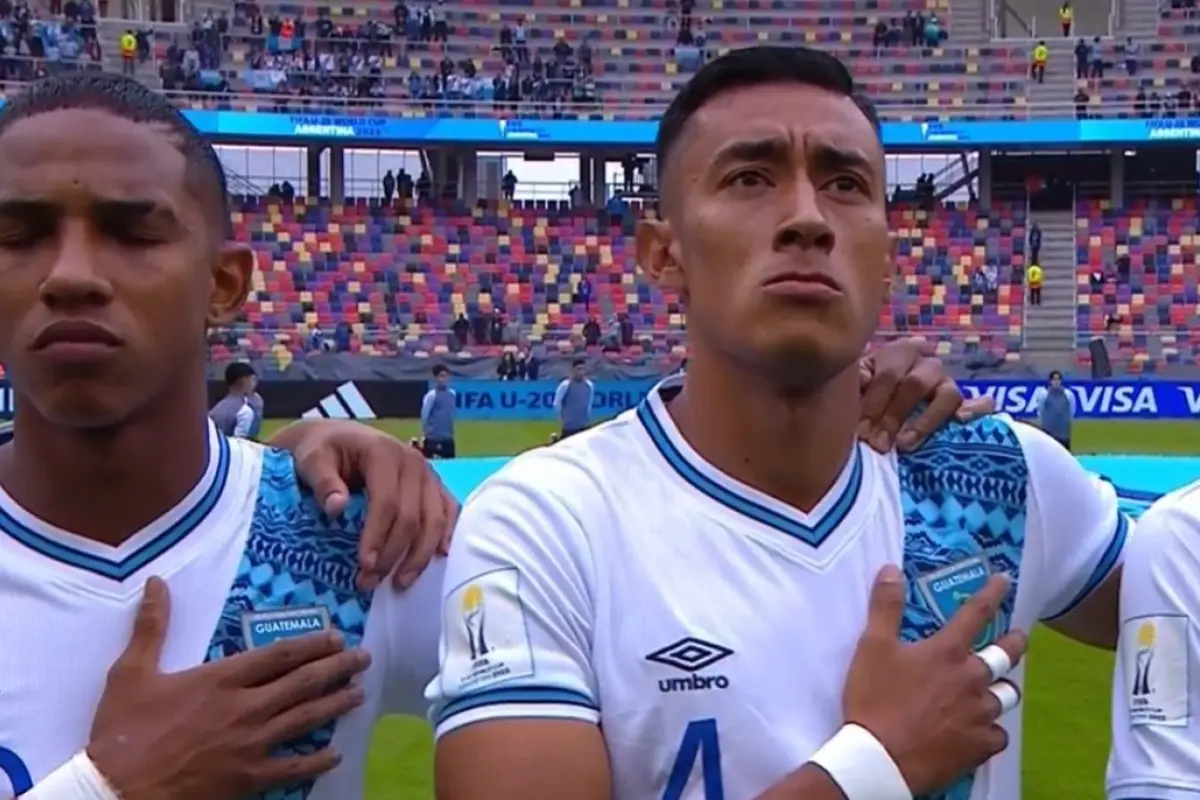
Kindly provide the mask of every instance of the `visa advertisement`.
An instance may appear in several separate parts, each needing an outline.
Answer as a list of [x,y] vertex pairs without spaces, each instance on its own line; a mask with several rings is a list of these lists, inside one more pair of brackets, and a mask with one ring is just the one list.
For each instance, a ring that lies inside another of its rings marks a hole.
[[[343,142],[359,146],[437,143],[503,148],[549,146],[652,148],[657,134],[658,121],[465,118],[398,118],[371,116],[189,110],[183,113],[204,134],[218,140],[280,142],[291,139]],[[1102,145],[1200,142],[1200,118],[1146,119],[913,122],[884,122],[881,129],[884,146],[907,151],[961,150],[978,147]]]
[[[1075,399],[1076,417],[1083,419],[1200,419],[1200,382],[1155,381],[1078,381],[1067,384]],[[457,394],[457,420],[492,420],[551,421],[558,418],[553,399],[558,383],[554,381],[516,382],[482,380],[478,381],[457,381],[452,384]],[[1017,417],[1035,416],[1045,391],[1045,384],[1037,381],[981,381],[966,380],[958,382],[965,394],[972,397],[986,395],[993,398],[998,411]],[[654,384],[653,380],[623,381],[596,380],[594,384],[593,419],[600,420],[634,407]]]

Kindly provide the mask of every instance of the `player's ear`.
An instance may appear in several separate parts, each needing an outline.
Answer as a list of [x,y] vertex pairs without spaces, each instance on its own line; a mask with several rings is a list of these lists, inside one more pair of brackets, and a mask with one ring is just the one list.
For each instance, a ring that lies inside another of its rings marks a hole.
[[639,223],[636,230],[636,239],[638,263],[642,270],[652,282],[662,288],[683,291],[685,287],[685,277],[681,268],[678,246],[670,223],[665,220],[647,218]]
[[254,255],[249,247],[240,244],[226,243],[220,250],[214,262],[212,272],[212,290],[209,303],[208,321],[209,325],[224,325],[233,322],[246,301],[251,285],[251,280],[254,263]]

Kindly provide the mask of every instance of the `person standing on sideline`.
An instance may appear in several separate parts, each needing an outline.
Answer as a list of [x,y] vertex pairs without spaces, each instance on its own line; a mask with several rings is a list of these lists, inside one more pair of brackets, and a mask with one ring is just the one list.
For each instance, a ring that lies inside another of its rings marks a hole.
[[[247,404],[253,412],[254,416],[248,438],[256,441],[259,439],[265,416],[265,404],[261,395],[255,390],[249,393],[246,398]],[[255,386],[257,386],[257,376],[255,379]]]
[[226,396],[210,410],[209,415],[219,431],[226,436],[238,438],[252,438],[255,432],[257,415],[250,399],[255,393],[257,382],[257,375],[252,366],[244,362],[236,362],[229,365],[225,370]]
[[589,428],[592,405],[594,397],[594,384],[586,376],[584,360],[580,359],[573,362],[570,377],[562,381],[557,388],[554,399],[554,407],[560,418],[561,430],[559,441]]
[[448,386],[449,370],[443,364],[433,368],[434,386],[424,395],[421,411],[421,420],[423,439],[422,450],[428,458],[456,458],[456,451],[454,433],[454,424],[456,408],[456,392]]
[[1063,386],[1063,374],[1057,370],[1050,373],[1048,387],[1040,402],[1038,410],[1040,428],[1069,451],[1071,447],[1071,431],[1075,406],[1075,399],[1072,393]]

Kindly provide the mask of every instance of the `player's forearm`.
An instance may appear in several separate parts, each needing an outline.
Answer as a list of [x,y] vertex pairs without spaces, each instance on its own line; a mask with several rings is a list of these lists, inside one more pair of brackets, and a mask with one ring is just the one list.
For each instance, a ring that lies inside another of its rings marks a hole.
[[847,800],[846,796],[831,776],[818,766],[811,764],[807,764],[757,796],[754,800]]

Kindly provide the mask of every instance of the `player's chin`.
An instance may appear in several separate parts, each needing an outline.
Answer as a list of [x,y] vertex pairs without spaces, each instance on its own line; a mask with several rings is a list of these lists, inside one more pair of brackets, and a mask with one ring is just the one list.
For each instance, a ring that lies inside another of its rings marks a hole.
[[135,403],[130,395],[129,388],[97,381],[58,381],[51,385],[37,387],[31,391],[22,393],[22,400],[35,408],[40,416],[52,425],[65,428],[81,430],[93,430],[113,427],[134,414]]

